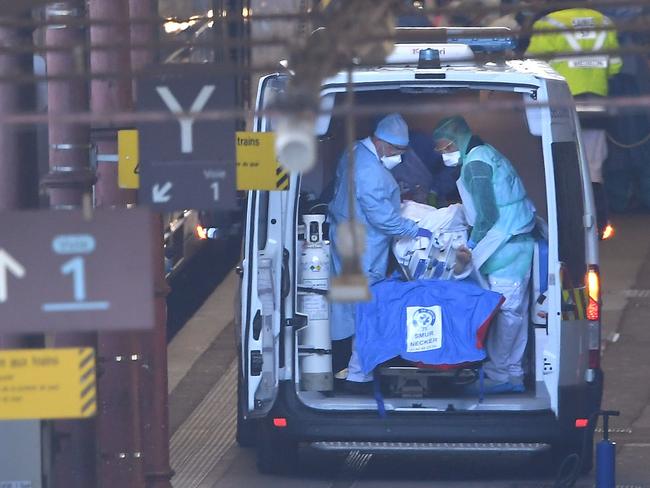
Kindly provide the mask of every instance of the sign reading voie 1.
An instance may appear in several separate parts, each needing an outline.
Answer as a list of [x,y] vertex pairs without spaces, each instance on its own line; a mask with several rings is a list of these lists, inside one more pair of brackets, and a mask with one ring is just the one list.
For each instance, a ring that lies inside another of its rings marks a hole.
[[87,220],[79,211],[33,211],[0,213],[0,226],[8,231],[0,233],[0,333],[47,333],[51,332],[144,329],[154,327],[153,262],[150,255],[152,245],[152,216],[146,209],[98,210]]
[[209,66],[199,65],[170,66],[162,67],[163,72],[140,82],[138,109],[145,112],[169,113],[174,117],[167,121],[138,124],[140,143],[140,196],[142,201],[161,211],[169,211],[187,209],[229,209],[236,208],[235,150],[232,143],[237,125],[234,119],[224,120],[201,119],[200,115],[206,112],[228,110],[235,108],[236,93],[234,77],[216,76]]

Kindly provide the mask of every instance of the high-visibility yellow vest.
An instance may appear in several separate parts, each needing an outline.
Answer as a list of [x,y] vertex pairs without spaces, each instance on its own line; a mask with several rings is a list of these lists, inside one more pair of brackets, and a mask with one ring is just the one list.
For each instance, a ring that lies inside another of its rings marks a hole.
[[[604,52],[618,50],[619,46],[615,30],[577,30],[573,32],[558,32],[546,34],[534,33],[526,54],[531,57],[542,54],[562,53],[563,56],[549,60],[549,64],[559,73],[566,78],[571,92],[574,96],[589,93],[604,96],[608,95],[608,79],[621,71],[622,61],[618,55],[600,54]],[[601,13],[590,9],[576,8],[562,10],[551,13],[534,23],[533,27],[534,31],[545,30],[595,28],[613,25],[611,20]],[[570,53],[580,54],[571,58]]]

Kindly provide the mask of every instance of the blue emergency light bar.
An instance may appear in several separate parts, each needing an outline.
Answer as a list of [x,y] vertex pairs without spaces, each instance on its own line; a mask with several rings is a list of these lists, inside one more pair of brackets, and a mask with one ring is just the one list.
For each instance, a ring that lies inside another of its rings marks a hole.
[[396,28],[395,44],[424,44],[428,43],[443,44],[461,44],[466,45],[476,53],[490,53],[503,52],[515,49],[517,45],[517,39],[510,29],[505,27],[486,28],[474,27],[463,27],[459,28],[453,27],[432,28],[424,27],[416,27]]

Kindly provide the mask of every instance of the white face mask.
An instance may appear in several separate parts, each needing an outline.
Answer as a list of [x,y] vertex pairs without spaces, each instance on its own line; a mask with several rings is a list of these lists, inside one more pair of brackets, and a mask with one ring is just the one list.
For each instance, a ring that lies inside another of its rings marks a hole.
[[461,161],[460,159],[461,157],[460,151],[455,151],[453,152],[447,153],[443,153],[442,156],[443,162],[445,166],[450,167],[454,167],[459,165]]
[[398,154],[398,155],[389,156],[385,156],[381,157],[381,160],[386,169],[391,170],[402,162],[402,156]]

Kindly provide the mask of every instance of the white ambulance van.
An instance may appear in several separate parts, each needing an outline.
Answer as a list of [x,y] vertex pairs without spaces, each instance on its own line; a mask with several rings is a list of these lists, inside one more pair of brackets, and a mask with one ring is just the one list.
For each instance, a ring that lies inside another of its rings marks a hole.
[[[574,103],[565,80],[544,63],[533,61],[479,61],[478,53],[511,47],[512,38],[473,36],[474,30],[421,29],[398,32],[407,41],[398,43],[385,66],[355,69],[352,81],[357,107],[404,107],[402,113],[411,129],[430,133],[440,119],[454,113],[420,109],[442,103],[463,107],[462,114],[476,133],[508,157],[518,171],[543,225],[549,252],[535,256],[524,393],[485,396],[483,400],[473,395],[431,389],[414,396],[384,393],[385,417],[381,419],[374,396],[317,390],[305,384],[304,357],[331,354],[331,349],[312,347],[301,339],[310,326],[322,326],[322,317],[311,316],[301,300],[300,260],[304,237],[303,215],[327,214],[327,203],[322,196],[333,180],[346,143],[344,116],[321,116],[318,122],[318,166],[306,175],[291,174],[288,191],[253,191],[248,194],[243,255],[241,264],[240,369],[238,380],[238,439],[241,445],[257,447],[258,467],[262,472],[281,472],[291,468],[301,445],[327,451],[398,452],[503,451],[581,453],[584,439],[587,447],[582,469],[590,469],[594,424],[589,420],[600,407],[604,380],[600,365],[600,309],[597,230],[592,192]],[[345,104],[347,72],[324,80],[321,91],[322,108],[334,111]],[[257,107],[262,111],[285,89],[289,74],[272,74],[260,80]],[[356,117],[358,140],[371,134],[377,115]],[[419,53],[426,48],[438,51],[440,66],[419,65]],[[272,131],[271,121],[261,116],[255,122],[255,131]],[[497,111],[482,108],[497,103],[504,109]],[[544,300],[545,314],[540,315],[538,302]]]

